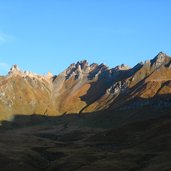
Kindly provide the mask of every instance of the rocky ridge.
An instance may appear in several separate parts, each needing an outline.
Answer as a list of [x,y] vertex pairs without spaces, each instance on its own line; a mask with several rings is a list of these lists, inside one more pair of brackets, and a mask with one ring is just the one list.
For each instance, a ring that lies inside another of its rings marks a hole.
[[6,119],[16,114],[28,114],[59,115],[77,113],[94,112],[104,110],[126,110],[146,106],[160,104],[159,106],[171,107],[170,99],[171,87],[171,57],[161,52],[157,56],[152,59],[138,64],[132,68],[123,64],[114,68],[110,69],[106,65],[102,64],[99,65],[95,63],[89,65],[86,60],[71,64],[65,71],[56,76],[49,73],[46,75],[39,75],[25,71],[21,71],[17,65],[13,65],[7,76],[0,78],[0,119]]

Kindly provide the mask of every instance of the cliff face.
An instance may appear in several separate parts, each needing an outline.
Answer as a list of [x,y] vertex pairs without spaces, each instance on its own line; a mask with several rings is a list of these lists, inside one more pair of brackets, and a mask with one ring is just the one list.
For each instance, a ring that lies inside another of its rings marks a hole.
[[170,95],[171,91],[171,58],[164,53],[160,52],[154,59],[137,64],[135,67],[131,68],[125,65],[118,66],[111,69],[103,64],[93,64],[89,65],[87,61],[81,61],[71,65],[64,71],[57,76],[53,76],[50,72],[46,75],[42,76],[28,72],[20,71],[17,65],[13,65],[7,76],[0,78],[0,119],[7,119],[16,114],[30,114],[57,115],[76,113],[92,112],[106,109],[115,110],[124,110],[131,109],[158,104],[158,107],[171,107],[171,101]]

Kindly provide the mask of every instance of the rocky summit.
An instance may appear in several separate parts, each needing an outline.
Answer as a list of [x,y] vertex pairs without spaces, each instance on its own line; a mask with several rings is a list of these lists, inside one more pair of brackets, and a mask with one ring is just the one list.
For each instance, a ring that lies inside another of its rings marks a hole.
[[164,108],[171,107],[171,99],[170,95],[171,91],[171,57],[161,52],[151,60],[139,63],[132,68],[123,64],[110,69],[104,64],[100,64],[93,63],[90,66],[86,60],[71,64],[66,70],[57,75],[52,75],[50,72],[46,75],[39,75],[26,71],[21,71],[17,65],[12,66],[7,76],[0,76],[0,120],[7,120],[18,114],[28,115],[39,114],[49,116],[57,116],[65,114],[78,114],[109,110],[128,110],[152,107],[159,108]]

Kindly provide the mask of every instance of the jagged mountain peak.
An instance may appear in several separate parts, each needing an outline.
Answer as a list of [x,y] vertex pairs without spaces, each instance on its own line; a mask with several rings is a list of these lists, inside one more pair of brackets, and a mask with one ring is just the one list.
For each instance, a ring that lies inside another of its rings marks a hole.
[[79,69],[83,69],[88,66],[90,65],[88,64],[87,60],[81,60],[83,61],[79,61],[75,63],[73,63],[65,70]]
[[54,75],[50,72],[46,73],[48,74],[43,75],[39,75],[35,73],[29,71],[25,71],[21,70],[17,64],[13,64],[15,65],[12,65],[9,72],[8,73],[8,77],[19,76],[23,77],[23,78],[27,77],[39,79],[39,80],[44,79],[51,79],[53,76]]
[[15,64],[11,66],[13,67],[10,68],[9,74],[13,74],[21,72],[21,71],[18,66],[19,65]]
[[171,57],[170,57],[164,53],[162,52],[160,52],[150,61],[152,66],[153,65],[156,67],[158,67],[169,62],[171,59]]
[[76,65],[81,67],[81,69],[83,69],[89,65],[87,61],[88,60],[81,60],[83,61],[78,61]]
[[88,75],[93,72],[93,73],[97,73],[102,70],[106,70],[109,69],[105,64],[101,63],[102,64],[93,63],[89,65],[90,64],[86,61],[88,60],[81,60],[83,61],[79,61],[75,63],[73,63],[65,70],[61,73],[58,75],[63,76],[67,79],[69,79],[74,76],[76,78],[82,78],[85,74],[85,76]]
[[116,71],[123,70],[130,70],[132,68],[127,65],[123,64],[120,65],[119,65],[114,68]]
[[159,52],[156,56],[157,58],[161,58],[169,55],[167,55],[167,54],[161,51],[162,52]]
[[58,75],[53,77],[51,73],[44,75],[40,75],[30,72],[20,70],[16,64],[12,66],[7,77],[2,77],[0,81],[0,108],[0,112],[9,114],[18,113],[38,113],[42,114],[46,111],[51,114],[75,113],[96,111],[110,107],[115,108],[116,104],[121,105],[130,99],[139,98],[151,98],[159,94],[171,92],[170,86],[171,78],[171,58],[161,51],[154,59],[138,64],[132,68],[123,64],[110,69],[104,64],[95,64],[97,63],[90,64],[85,60],[79,61],[70,65],[68,68]]
[[168,58],[168,55],[164,54],[166,53],[160,52],[154,57],[153,61],[154,60],[156,62],[164,62],[165,59]]
[[99,65],[99,67],[109,69],[109,68],[106,64],[102,63]]

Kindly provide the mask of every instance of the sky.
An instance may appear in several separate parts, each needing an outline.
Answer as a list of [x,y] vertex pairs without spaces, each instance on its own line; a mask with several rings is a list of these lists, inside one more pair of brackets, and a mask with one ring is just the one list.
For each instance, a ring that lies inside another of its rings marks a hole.
[[171,0],[23,0],[0,0],[0,75],[6,74],[11,66],[16,63],[23,70],[31,71],[40,74],[46,74],[49,70],[54,74],[58,74],[68,67],[72,63],[86,59],[90,64],[94,62],[99,64],[103,63],[107,65],[111,68],[124,63],[132,67],[142,61],[153,58],[161,51],[171,55]]

